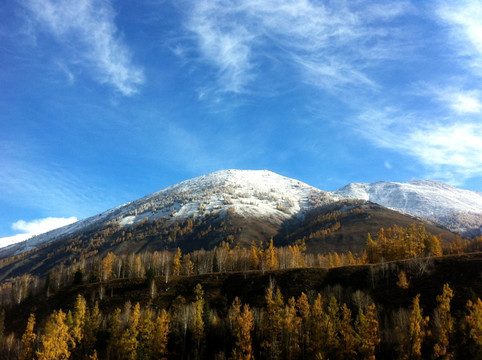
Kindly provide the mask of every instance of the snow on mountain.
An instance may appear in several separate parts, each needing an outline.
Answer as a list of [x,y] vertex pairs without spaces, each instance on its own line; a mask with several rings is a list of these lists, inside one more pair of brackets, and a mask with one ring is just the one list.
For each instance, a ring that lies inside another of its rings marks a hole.
[[40,246],[47,243],[98,228],[108,223],[116,223],[123,227],[133,225],[147,218],[151,220],[160,218],[173,222],[190,218],[202,217],[214,213],[225,214],[229,211],[241,216],[262,218],[278,224],[293,216],[302,216],[304,212],[314,207],[342,200],[341,196],[319,190],[300,181],[285,177],[266,170],[223,170],[184,181],[135,201],[117,207],[95,216],[79,221],[74,224],[42,234],[17,244],[11,245],[3,250],[9,249],[9,253],[17,254]]
[[373,183],[352,183],[334,192],[348,198],[367,200],[396,210],[436,222],[447,227],[451,230],[469,236],[482,235],[482,193],[455,188],[442,182],[431,180],[419,180],[406,183],[388,182],[384,181]]

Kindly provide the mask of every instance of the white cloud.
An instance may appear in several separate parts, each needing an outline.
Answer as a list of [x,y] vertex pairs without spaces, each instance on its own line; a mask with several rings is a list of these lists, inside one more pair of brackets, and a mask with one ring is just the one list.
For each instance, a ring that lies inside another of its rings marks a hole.
[[77,217],[72,217],[66,218],[46,217],[48,218],[36,219],[31,221],[19,220],[12,224],[12,229],[18,231],[25,233],[32,233],[37,235],[57,228],[71,224],[77,221]]
[[67,47],[72,62],[77,62],[79,57],[84,63],[84,68],[88,70],[94,68],[97,81],[113,86],[124,95],[131,95],[137,92],[138,86],[144,82],[143,70],[132,64],[131,54],[127,47],[121,40],[114,22],[114,12],[106,1],[81,0],[70,1],[52,0],[26,0],[25,5],[31,12],[38,23],[58,40]]
[[482,3],[478,0],[470,0],[466,1],[459,1],[455,2],[441,1],[437,13],[444,23],[449,26],[454,40],[455,45],[458,49],[461,56],[462,61],[467,61],[468,56],[469,65],[480,75],[482,75],[482,23],[480,19],[482,19]]
[[482,124],[457,121],[446,123],[434,119],[426,120],[415,114],[403,116],[392,109],[386,109],[382,111],[367,111],[355,120],[354,124],[363,136],[378,146],[396,151],[414,157],[426,167],[432,176],[441,177],[448,181],[460,183],[469,178],[482,175],[482,128]]
[[479,99],[479,96],[473,96],[472,94],[462,93],[453,94],[454,98],[453,97],[452,108],[460,113],[480,113],[482,109],[482,104]]
[[465,90],[455,86],[448,87],[430,86],[424,86],[425,89],[421,90],[419,95],[433,97],[437,101],[443,104],[454,111],[459,114],[474,114],[482,112],[482,103],[481,101],[482,97],[480,91],[476,90]]
[[[370,79],[365,70],[377,61],[400,56],[402,50],[395,38],[397,33],[385,22],[407,12],[410,5],[404,2],[398,2],[394,5],[374,5],[370,2],[332,2],[328,4],[306,0],[262,1],[247,0],[240,3],[233,1],[197,1],[192,4],[193,9],[186,24],[187,28],[195,34],[203,59],[218,68],[222,91],[243,92],[259,73],[269,71],[270,66],[275,67],[280,63],[290,66],[303,77],[304,81],[325,90],[334,91],[338,86],[354,85],[375,86],[374,80]],[[270,56],[263,49],[269,49]],[[260,62],[264,62],[261,70]]]
[[0,248],[26,240],[34,236],[77,222],[77,217],[62,218],[48,217],[47,218],[37,219],[31,221],[19,220],[11,225],[13,230],[23,232],[19,234],[8,237],[0,238]]
[[12,236],[0,238],[0,248],[1,248],[17,243],[24,241],[32,237],[34,235],[32,234],[26,233],[28,234],[19,234]]

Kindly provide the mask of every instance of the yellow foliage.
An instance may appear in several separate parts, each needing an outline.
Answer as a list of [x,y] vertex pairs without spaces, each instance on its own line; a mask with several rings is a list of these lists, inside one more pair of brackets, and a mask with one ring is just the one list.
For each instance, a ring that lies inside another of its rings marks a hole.
[[39,360],[65,360],[69,358],[71,353],[69,347],[75,345],[74,341],[69,333],[69,329],[65,322],[67,316],[60,310],[58,311],[54,311],[49,318],[45,327],[45,332],[42,337],[41,342],[41,351],[37,352],[37,356]]

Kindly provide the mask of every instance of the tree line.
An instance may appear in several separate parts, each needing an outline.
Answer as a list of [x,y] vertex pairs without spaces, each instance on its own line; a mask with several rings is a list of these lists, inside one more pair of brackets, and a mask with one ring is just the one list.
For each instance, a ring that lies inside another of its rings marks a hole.
[[250,247],[233,246],[230,242],[224,242],[210,250],[198,250],[183,254],[180,248],[174,251],[169,250],[117,255],[109,251],[104,257],[96,256],[87,259],[83,258],[70,265],[61,264],[50,271],[45,279],[28,273],[4,282],[0,286],[0,308],[20,304],[23,299],[45,292],[49,294],[71,284],[96,283],[105,283],[115,279],[122,279],[161,276],[168,282],[171,276],[188,276],[219,272],[246,271],[268,271],[307,267],[318,268],[329,268],[342,266],[372,264],[388,261],[454,254],[482,249],[482,236],[469,240],[460,240],[443,247],[440,238],[429,233],[422,224],[413,224],[405,228],[395,225],[391,228],[381,229],[374,238],[368,232],[366,250],[360,254],[349,252],[344,253],[332,252],[324,254],[315,254],[307,253],[305,243],[302,239],[289,246],[275,247],[272,239],[266,244],[252,242]]
[[456,318],[451,311],[452,289],[446,283],[436,300],[437,305],[430,317],[425,315],[420,305],[420,295],[415,296],[410,307],[387,315],[372,302],[355,302],[343,303],[335,297],[320,293],[300,294],[285,300],[279,288],[272,284],[266,290],[264,307],[253,307],[236,297],[226,311],[213,309],[206,299],[202,285],[196,284],[191,302],[180,296],[174,300],[168,309],[155,308],[148,303],[143,305],[126,302],[122,308],[117,308],[110,312],[102,313],[97,302],[89,305],[82,295],[78,295],[75,302],[66,313],[61,308],[52,312],[43,326],[38,325],[34,314],[30,315],[21,339],[0,332],[0,353],[3,358],[29,360],[98,359],[142,360],[157,359],[225,359],[241,360],[262,359],[360,359],[373,360],[380,356],[403,360],[427,359],[478,358],[482,355],[482,300],[467,301],[465,311]]

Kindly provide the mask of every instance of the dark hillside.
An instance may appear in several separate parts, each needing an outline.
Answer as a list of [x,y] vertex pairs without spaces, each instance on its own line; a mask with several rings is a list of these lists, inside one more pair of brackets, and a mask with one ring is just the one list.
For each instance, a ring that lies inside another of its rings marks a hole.
[[[381,228],[389,228],[396,224],[401,227],[406,227],[414,223],[421,223],[420,219],[388,209],[377,204],[360,201],[341,201],[330,205],[315,209],[308,213],[301,222],[287,222],[275,238],[276,245],[285,245],[293,243],[297,240],[304,240],[309,253],[343,252],[350,251],[354,253],[361,253],[365,249],[368,232],[375,236]],[[442,243],[447,244],[457,239],[457,235],[445,228],[435,224],[424,223],[427,230],[434,235],[441,235]]]
[[[379,309],[390,311],[409,307],[413,298],[420,293],[422,306],[427,314],[431,313],[436,304],[435,300],[446,282],[454,291],[455,295],[452,302],[452,307],[455,312],[463,309],[467,300],[482,296],[482,253],[468,254],[400,261],[374,265],[349,266],[329,269],[306,268],[263,272],[259,271],[208,274],[188,277],[184,276],[173,277],[166,283],[163,278],[156,278],[156,290],[154,298],[150,297],[149,288],[144,279],[118,280],[72,287],[62,289],[48,297],[44,295],[26,299],[20,304],[8,309],[6,316],[6,329],[19,335],[23,332],[29,313],[35,313],[40,323],[51,311],[61,308],[68,311],[78,294],[82,294],[90,304],[100,299],[100,308],[106,312],[112,311],[116,307],[122,308],[126,301],[139,302],[143,305],[150,304],[156,309],[169,308],[179,294],[189,301],[193,300],[193,288],[199,283],[204,289],[209,306],[222,314],[226,314],[228,308],[236,296],[253,307],[264,307],[266,289],[272,284],[278,285],[285,299],[294,296],[299,296],[301,292],[312,294],[320,292],[327,297],[334,295],[340,302],[351,303],[356,291],[361,291],[360,295],[367,296],[374,301]],[[410,285],[408,289],[402,289],[396,285],[400,269],[406,272]]]
[[[315,209],[306,215],[302,221],[296,220],[287,221],[281,227],[267,219],[247,218],[228,212],[224,216],[220,213],[215,213],[198,220],[189,219],[185,221],[173,223],[165,220],[144,221],[134,226],[124,228],[111,224],[95,232],[90,231],[76,237],[53,242],[28,252],[0,260],[0,282],[10,277],[19,276],[26,273],[43,277],[52,269],[62,264],[66,266],[97,256],[104,257],[109,251],[117,255],[167,250],[173,250],[179,247],[184,253],[200,249],[211,249],[225,240],[233,246],[247,247],[254,241],[267,243],[273,236],[276,245],[288,245],[304,239],[309,253],[345,252],[349,250],[355,253],[360,253],[365,249],[367,232],[376,234],[381,227],[388,228],[395,224],[404,227],[419,220],[371,203],[347,200]],[[429,224],[425,224],[429,232],[442,235],[444,242],[449,242],[455,239],[456,235],[441,227]]]

